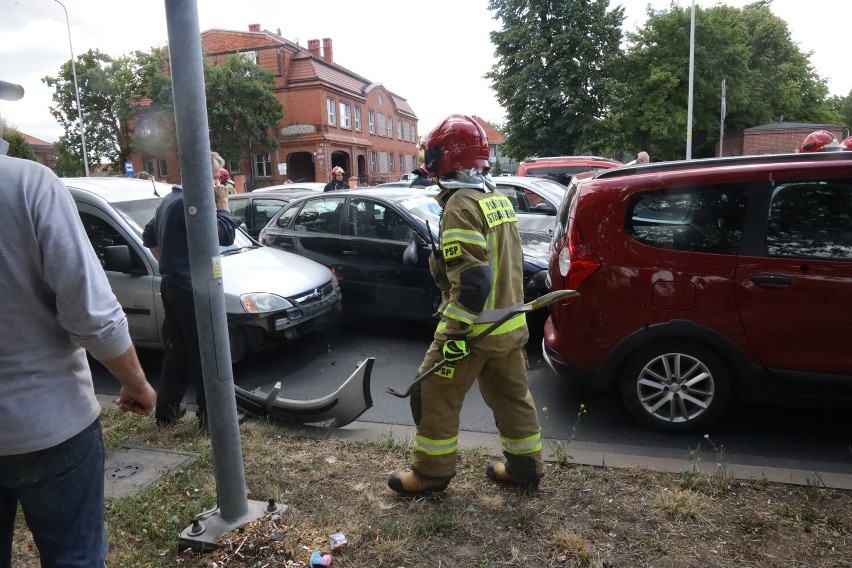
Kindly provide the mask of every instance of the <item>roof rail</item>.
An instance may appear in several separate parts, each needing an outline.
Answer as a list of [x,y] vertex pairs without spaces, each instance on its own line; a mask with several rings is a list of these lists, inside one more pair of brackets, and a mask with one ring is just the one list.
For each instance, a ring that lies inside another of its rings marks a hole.
[[659,162],[647,164],[624,166],[600,171],[594,178],[598,179],[670,171],[677,171],[689,169],[773,163],[781,161],[787,162],[826,161],[833,161],[852,160],[852,152],[846,151],[837,151],[835,152],[818,152],[744,156],[740,156]]
[[575,159],[588,159],[606,161],[611,162],[615,162],[619,161],[612,158],[598,156],[584,155],[565,155],[563,156],[550,156],[532,157],[524,159],[523,162],[527,162],[532,163],[541,160],[568,159],[574,158]]

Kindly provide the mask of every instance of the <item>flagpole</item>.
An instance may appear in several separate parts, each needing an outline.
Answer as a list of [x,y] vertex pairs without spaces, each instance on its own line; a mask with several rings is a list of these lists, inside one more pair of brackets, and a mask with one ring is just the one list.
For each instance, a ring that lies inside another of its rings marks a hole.
[[721,103],[720,134],[719,157],[723,157],[724,131],[725,122],[726,114],[726,79],[723,78],[722,82],[721,93]]
[[693,134],[692,130],[693,112],[693,94],[694,72],[694,54],[695,32],[695,0],[692,0],[692,5],[690,31],[689,77],[688,94],[687,138],[686,149],[686,160],[692,159],[692,146]]

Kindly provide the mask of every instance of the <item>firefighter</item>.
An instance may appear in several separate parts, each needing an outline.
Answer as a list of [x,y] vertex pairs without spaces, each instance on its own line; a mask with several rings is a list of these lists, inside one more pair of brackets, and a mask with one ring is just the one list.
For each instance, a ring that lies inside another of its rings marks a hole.
[[430,269],[441,292],[440,318],[432,342],[419,369],[421,374],[445,358],[449,363],[418,385],[411,398],[411,409],[417,432],[413,445],[413,462],[410,470],[394,472],[387,481],[391,490],[410,496],[445,490],[456,471],[460,411],[466,394],[476,380],[484,399],[492,410],[500,435],[505,459],[487,464],[486,475],[496,482],[536,489],[543,474],[541,434],[535,404],[528,388],[526,351],[528,332],[524,313],[512,318],[468,349],[467,342],[505,314],[523,305],[522,249],[512,202],[496,190],[489,172],[489,145],[483,128],[469,116],[451,115],[424,138],[425,167],[441,189],[436,197],[443,209],[440,225],[440,245],[430,259]]
[[842,149],[835,136],[830,132],[826,130],[818,130],[809,134],[803,141],[801,146],[797,149],[797,153],[814,152],[820,152],[837,151]]
[[852,136],[850,136],[846,138],[841,142],[840,141],[840,146],[842,150],[848,151],[852,150]]

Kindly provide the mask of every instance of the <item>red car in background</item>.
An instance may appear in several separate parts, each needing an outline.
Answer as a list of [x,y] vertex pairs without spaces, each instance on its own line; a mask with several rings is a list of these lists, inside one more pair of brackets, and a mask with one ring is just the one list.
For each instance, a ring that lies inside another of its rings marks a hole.
[[670,432],[700,432],[718,418],[731,400],[791,401],[820,405],[838,405],[852,400],[852,151],[700,160],[649,164],[612,169],[571,183],[561,204],[551,245],[548,273],[550,289],[577,289],[582,296],[552,307],[544,329],[543,353],[552,370],[599,389],[619,391],[629,412],[645,427]]
[[540,157],[527,159],[519,164],[518,176],[539,177],[551,179],[567,186],[571,182],[571,178],[580,174],[589,174],[589,173],[621,166],[622,162],[603,157],[593,156],[560,156],[558,157]]

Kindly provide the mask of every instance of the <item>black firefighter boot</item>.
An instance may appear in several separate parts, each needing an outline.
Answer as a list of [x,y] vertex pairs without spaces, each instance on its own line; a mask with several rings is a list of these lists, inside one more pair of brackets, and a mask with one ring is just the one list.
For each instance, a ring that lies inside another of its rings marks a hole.
[[523,488],[535,490],[538,488],[540,480],[544,475],[537,470],[537,460],[530,456],[518,456],[505,454],[507,459],[503,461],[493,461],[488,464],[486,471],[487,477],[498,483]]
[[393,472],[388,480],[388,486],[394,491],[403,496],[416,496],[429,494],[444,491],[448,486],[452,477],[430,477],[424,476],[415,471]]

